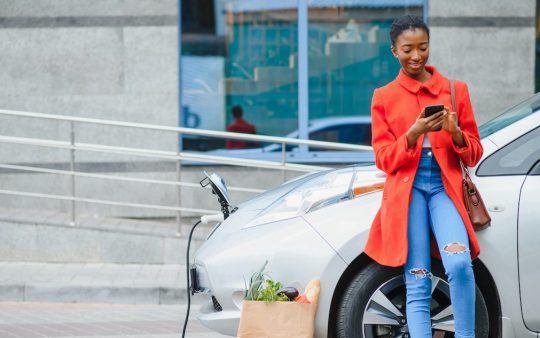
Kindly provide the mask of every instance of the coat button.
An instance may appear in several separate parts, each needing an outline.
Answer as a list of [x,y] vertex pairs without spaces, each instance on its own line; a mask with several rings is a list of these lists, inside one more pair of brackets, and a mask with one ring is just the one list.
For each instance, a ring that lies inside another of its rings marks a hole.
[[409,181],[409,177],[408,176],[404,178],[403,181],[404,183],[405,181],[405,183]]

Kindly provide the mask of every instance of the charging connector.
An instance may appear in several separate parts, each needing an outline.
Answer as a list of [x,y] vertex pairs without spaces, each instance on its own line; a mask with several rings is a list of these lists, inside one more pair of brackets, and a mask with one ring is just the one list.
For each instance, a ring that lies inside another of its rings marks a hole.
[[207,224],[213,222],[223,222],[224,220],[224,214],[222,213],[217,213],[219,214],[209,215],[205,215],[201,217],[201,222],[205,224]]

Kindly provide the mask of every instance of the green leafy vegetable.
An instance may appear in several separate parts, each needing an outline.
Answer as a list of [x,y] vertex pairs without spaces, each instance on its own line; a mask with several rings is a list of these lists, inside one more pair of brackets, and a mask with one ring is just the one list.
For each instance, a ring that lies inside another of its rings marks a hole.
[[268,263],[267,259],[264,264],[260,270],[252,274],[250,281],[249,286],[246,285],[244,296],[245,300],[274,302],[272,301],[289,301],[289,299],[284,293],[278,294],[278,290],[280,290],[283,286],[281,282],[276,282],[269,278],[267,274],[263,273]]
[[282,294],[277,295],[277,291],[283,287],[282,282],[275,282],[268,278],[265,282],[265,287],[260,290],[259,294],[258,301],[265,301],[269,302],[278,301],[289,301],[289,299],[286,295]]
[[264,270],[268,263],[267,259],[264,264],[260,270],[252,274],[249,285],[246,289],[244,295],[244,300],[257,300],[259,296],[259,293],[263,285],[265,278]]

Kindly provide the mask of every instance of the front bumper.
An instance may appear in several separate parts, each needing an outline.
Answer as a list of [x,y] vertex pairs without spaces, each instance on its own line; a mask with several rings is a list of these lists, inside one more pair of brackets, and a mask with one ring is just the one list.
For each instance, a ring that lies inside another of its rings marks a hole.
[[203,325],[222,334],[235,336],[237,332],[245,287],[252,273],[260,269],[266,260],[269,261],[266,270],[272,279],[297,288],[302,291],[311,279],[320,277],[322,288],[320,295],[316,320],[316,337],[326,337],[330,304],[335,286],[346,265],[336,253],[304,219],[300,217],[232,232],[224,236],[212,236],[197,252],[195,257],[196,277],[193,287],[201,291],[208,300],[198,318]]

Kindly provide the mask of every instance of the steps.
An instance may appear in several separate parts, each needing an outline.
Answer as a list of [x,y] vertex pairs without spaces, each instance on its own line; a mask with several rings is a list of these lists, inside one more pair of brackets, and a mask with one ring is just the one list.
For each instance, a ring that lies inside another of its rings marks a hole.
[[[37,302],[178,304],[186,300],[186,261],[187,236],[195,219],[183,219],[182,236],[177,236],[176,222],[159,220],[133,220],[91,217],[78,217],[79,223],[75,226],[69,225],[70,215],[56,212],[1,209],[0,214],[0,296],[0,301]],[[192,254],[202,243],[213,226],[200,224],[195,232],[191,246]]]
[[[78,225],[69,226],[70,215],[56,212],[19,210],[0,210],[0,261],[9,262],[87,263],[122,264],[185,264],[185,253],[187,246],[187,237],[195,219],[182,219],[182,235],[177,237],[177,227],[175,221],[167,222],[156,220],[131,220],[112,218],[78,217]],[[193,253],[204,240],[213,226],[199,225],[194,234],[191,246]]]
[[185,302],[187,298],[185,265],[112,264],[90,263],[83,264],[73,263],[37,263],[1,262],[0,268],[3,272],[0,276],[0,301],[33,302],[99,303],[146,304],[177,304]]

